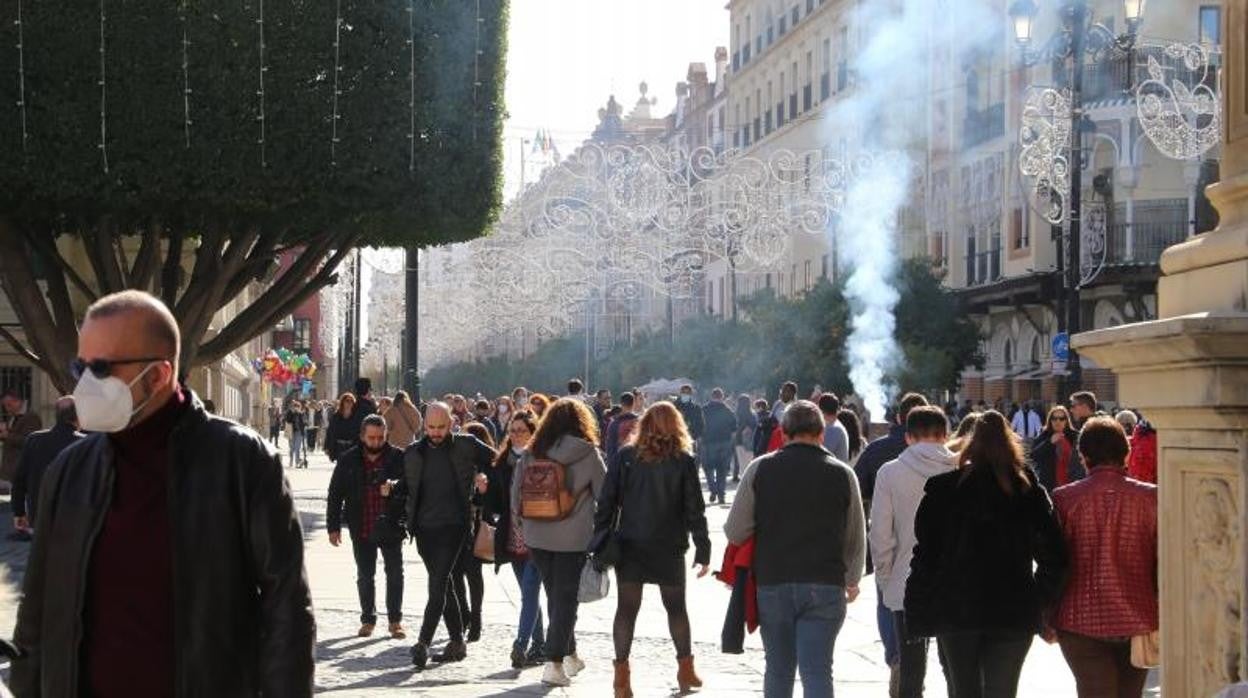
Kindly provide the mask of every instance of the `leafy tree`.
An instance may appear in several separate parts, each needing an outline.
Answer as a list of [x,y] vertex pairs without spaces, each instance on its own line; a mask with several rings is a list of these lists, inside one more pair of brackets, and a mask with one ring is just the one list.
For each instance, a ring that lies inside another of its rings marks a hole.
[[[0,337],[46,372],[61,391],[72,387],[67,369],[83,304],[124,287],[152,290],[172,307],[184,333],[183,370],[218,360],[286,315],[336,278],[337,264],[358,245],[418,246],[470,239],[481,234],[495,217],[500,197],[502,89],[507,0],[398,0],[382,4],[365,0],[207,3],[196,0],[105,0],[97,6],[62,0],[41,0],[19,3],[0,6],[0,44],[21,47],[21,70],[0,71],[0,282],[23,327],[25,340],[0,327]],[[269,284],[261,296],[210,337],[209,326],[214,313],[257,280]],[[293,265],[274,277],[277,256],[290,248],[302,251]]]

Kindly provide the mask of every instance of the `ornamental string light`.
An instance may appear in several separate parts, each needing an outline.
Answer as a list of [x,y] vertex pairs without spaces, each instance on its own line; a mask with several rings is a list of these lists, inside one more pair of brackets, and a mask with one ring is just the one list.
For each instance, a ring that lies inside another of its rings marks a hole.
[[100,31],[99,54],[100,76],[98,83],[100,90],[100,140],[98,147],[101,152],[103,171],[108,174],[109,166],[106,139],[107,135],[106,114],[107,98],[105,25],[106,27],[105,0],[100,0]]
[[340,119],[339,106],[339,99],[341,94],[340,85],[340,78],[342,70],[340,59],[341,28],[343,23],[341,8],[341,0],[336,0],[335,30],[333,46],[334,50],[334,66],[331,125],[331,166],[336,166],[336,147],[339,142],[338,131],[338,124]]
[[[416,78],[414,6],[415,0],[409,0],[407,9],[409,36],[406,42],[409,52],[409,132],[407,136],[409,151],[409,171],[414,177],[415,165],[415,131],[416,119],[415,82]],[[337,90],[337,71],[335,71],[335,93]],[[337,40],[334,48],[337,52]],[[336,105],[335,107],[335,122],[336,120]],[[335,94],[335,106],[337,98]]]
[[188,39],[188,31],[187,0],[182,0],[179,19],[182,27],[182,64],[184,119],[185,146],[188,150],[191,146],[190,128],[192,124],[190,116],[190,101],[191,90],[189,84],[189,48],[191,44]]
[[[702,148],[687,152],[656,144],[618,145],[590,142],[549,170],[505,210],[488,236],[433,252],[436,263],[423,265],[422,314],[435,305],[437,317],[465,318],[471,321],[434,323],[418,336],[423,367],[520,348],[535,349],[533,343],[579,331],[596,337],[595,353],[607,350],[613,325],[644,327],[646,318],[665,317],[669,301],[692,309],[703,298],[707,266],[724,260],[738,269],[760,272],[779,268],[789,260],[794,234],[825,237],[845,203],[847,188],[872,167],[887,166],[892,153],[839,161],[811,152],[781,151],[762,157]],[[806,157],[822,159],[822,168],[808,167]]]
[[1137,112],[1141,127],[1158,151],[1167,157],[1178,160],[1197,159],[1219,144],[1221,139],[1222,96],[1215,66],[1220,65],[1220,51],[1200,44],[1179,44],[1166,45],[1148,54],[1146,65],[1148,77],[1136,89]]
[[17,105],[19,107],[22,139],[22,150],[24,154],[27,149],[28,136],[25,85],[24,60],[24,31],[22,13],[22,0],[17,0],[17,16],[14,23],[17,29],[17,42],[16,47],[18,56],[19,94]]
[[267,167],[266,144],[265,84],[265,74],[267,70],[265,63],[264,4],[264,0],[258,0],[258,17],[256,21],[258,26],[259,69],[258,73],[259,81],[259,88],[257,92],[259,100],[259,111],[257,117],[259,125],[259,138],[258,143],[260,147],[261,164],[262,168]]

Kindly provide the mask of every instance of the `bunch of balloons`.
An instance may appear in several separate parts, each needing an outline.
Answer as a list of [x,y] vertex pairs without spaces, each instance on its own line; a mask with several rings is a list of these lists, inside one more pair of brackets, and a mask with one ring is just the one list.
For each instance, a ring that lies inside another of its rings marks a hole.
[[296,354],[286,348],[270,349],[263,357],[254,359],[251,364],[264,381],[280,385],[288,385],[294,383],[304,385],[311,382],[312,376],[316,373],[317,365],[306,353]]

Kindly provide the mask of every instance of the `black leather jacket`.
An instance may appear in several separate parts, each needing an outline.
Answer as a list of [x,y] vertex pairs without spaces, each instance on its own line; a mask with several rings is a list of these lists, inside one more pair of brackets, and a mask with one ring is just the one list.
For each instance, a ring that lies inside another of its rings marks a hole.
[[[191,406],[169,434],[171,458],[169,488],[174,577],[175,693],[176,697],[311,696],[313,687],[315,627],[303,557],[303,532],[279,458],[263,439],[245,427],[207,413],[194,395]],[[12,663],[11,688],[22,698],[79,698],[84,690],[80,655],[86,587],[92,548],[112,501],[115,473],[112,446],[107,434],[93,434],[61,454],[45,474],[40,497],[40,528],[29,559],[14,639],[26,656]]]
[[686,455],[656,463],[637,462],[635,446],[628,446],[621,449],[609,467],[595,514],[595,533],[611,527],[618,506],[621,512],[619,538],[642,547],[680,552],[687,550],[691,536],[695,547],[695,564],[710,564],[710,543],[703,499],[694,457]]

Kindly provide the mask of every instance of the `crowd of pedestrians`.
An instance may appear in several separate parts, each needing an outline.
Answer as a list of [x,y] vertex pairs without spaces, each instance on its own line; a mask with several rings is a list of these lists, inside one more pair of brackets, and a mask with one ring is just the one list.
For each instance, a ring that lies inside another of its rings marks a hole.
[[[334,401],[289,397],[268,407],[271,443],[285,433],[290,467],[306,467],[308,452],[321,449],[334,464],[325,509],[330,545],[342,546],[345,527],[355,563],[361,638],[376,633],[376,562],[382,561],[387,633],[405,641],[403,556],[410,541],[428,573],[421,621],[408,656],[415,671],[462,660],[482,634],[483,570],[510,568],[522,594],[509,659],[514,669],[543,664],[543,683],[568,687],[591,659],[577,649],[578,605],[603,597],[595,582],[611,569],[615,579],[614,696],[632,696],[631,647],[646,585],[657,586],[674,647],[676,683],[682,693],[699,689],[687,600],[690,547],[695,580],[710,573],[713,540],[727,546],[716,577],[733,588],[723,622],[723,651],[738,652],[746,629],[759,628],[766,656],[765,696],[791,696],[798,676],[806,696],[831,696],[836,639],[867,575],[874,574],[877,625],[890,673],[890,696],[923,696],[932,639],[950,697],[1013,696],[1034,638],[1058,644],[1082,696],[1138,696],[1158,656],[1156,432],[1136,413],[1104,414],[1092,393],[1075,393],[1067,405],[930,405],[923,395],[907,392],[888,411],[878,439],[869,439],[870,416],[854,401],[817,389],[804,400],[796,382],[785,382],[775,396],[731,395],[716,387],[699,403],[692,383],[669,395],[591,393],[575,378],[561,397],[519,389],[495,399],[451,394],[419,405],[407,393],[375,397],[366,378]],[[257,434],[211,414],[177,378],[180,338],[167,307],[147,294],[129,292],[101,299],[87,311],[74,368],[79,387],[56,403],[56,425],[44,432],[16,393],[4,395],[3,464],[13,482],[15,527],[34,540],[18,622],[12,680],[19,695],[162,694],[192,685],[214,695],[310,695],[314,630],[300,527],[278,453]],[[708,530],[706,507],[730,502],[722,536]],[[440,626],[447,640],[434,649]]]

